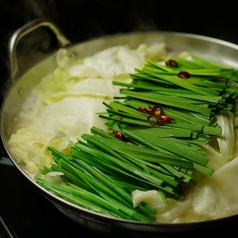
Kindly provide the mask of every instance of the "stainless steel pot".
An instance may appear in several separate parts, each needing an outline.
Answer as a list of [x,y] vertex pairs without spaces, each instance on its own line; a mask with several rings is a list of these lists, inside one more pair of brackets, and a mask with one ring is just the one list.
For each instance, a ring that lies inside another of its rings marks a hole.
[[57,27],[52,23],[43,19],[37,19],[25,25],[14,33],[9,42],[9,52],[12,84],[5,96],[1,111],[1,138],[5,148],[12,162],[17,168],[35,187],[40,194],[53,203],[55,207],[71,219],[83,226],[107,235],[130,237],[128,236],[145,237],[156,237],[163,234],[169,237],[168,235],[201,230],[233,223],[238,221],[238,215],[236,216],[211,221],[185,224],[153,224],[129,221],[112,218],[76,206],[50,193],[38,185],[38,184],[25,174],[9,151],[9,147],[8,142],[11,135],[14,131],[14,119],[18,112],[27,94],[37,83],[43,76],[48,74],[53,71],[56,66],[55,60],[56,52],[52,53],[43,60],[26,70],[19,67],[19,60],[16,50],[20,40],[26,35],[41,27],[46,27],[53,31],[62,47],[67,47],[70,53],[76,52],[82,57],[86,57],[111,46],[121,45],[126,44],[135,49],[141,43],[151,44],[157,42],[165,42],[170,53],[177,53],[185,50],[208,59],[211,59],[234,67],[238,67],[238,46],[224,41],[207,37],[197,35],[173,32],[137,32],[107,36],[73,45],[67,40]]

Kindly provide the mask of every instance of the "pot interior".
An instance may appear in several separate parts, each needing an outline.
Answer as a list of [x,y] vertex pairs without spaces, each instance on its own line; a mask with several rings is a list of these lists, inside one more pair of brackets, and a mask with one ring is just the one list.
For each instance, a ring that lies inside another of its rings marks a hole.
[[[119,34],[111,36],[107,36],[73,45],[68,48],[68,54],[75,53],[82,58],[89,56],[99,51],[112,46],[123,45],[127,45],[133,48],[137,48],[140,44],[144,43],[149,45],[158,42],[164,42],[168,50],[169,54],[175,54],[184,51],[188,51],[196,55],[234,67],[238,68],[238,64],[237,60],[238,56],[238,46],[230,43],[207,37],[173,32],[133,32],[135,33],[123,34]],[[30,91],[40,80],[44,76],[52,72],[56,67],[56,53],[54,53],[28,71],[13,85],[11,87],[5,97],[1,111],[1,135],[4,146],[10,158],[21,171],[21,168],[17,165],[16,160],[9,151],[9,147],[8,142],[11,135],[16,129],[16,124],[15,119],[26,97]],[[106,226],[115,225],[115,221],[112,222],[105,218],[104,222]],[[97,221],[98,217],[92,212],[86,220],[95,218]],[[64,209],[63,202],[60,201],[56,206],[62,205],[60,209]],[[66,215],[71,213],[69,207],[67,209]],[[135,230],[141,226],[135,223]],[[48,194],[46,197],[50,200],[52,195]],[[76,220],[80,223],[82,223],[78,217]],[[80,217],[80,212],[75,216]],[[125,222],[119,222],[120,226]],[[157,230],[153,226],[153,231]],[[133,227],[130,223],[129,228]],[[55,196],[53,200],[53,204],[55,201]],[[83,223],[86,223],[83,218]]]

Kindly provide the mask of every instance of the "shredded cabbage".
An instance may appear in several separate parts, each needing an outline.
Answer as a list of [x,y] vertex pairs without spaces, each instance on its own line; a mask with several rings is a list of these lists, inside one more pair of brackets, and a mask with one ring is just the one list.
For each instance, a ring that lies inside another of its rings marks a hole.
[[36,86],[30,93],[23,104],[19,115],[15,120],[17,127],[16,131],[9,140],[10,150],[12,154],[17,160],[27,174],[34,179],[35,176],[43,166],[50,166],[52,162],[52,158],[47,149],[49,145],[53,146],[63,152],[67,152],[70,148],[82,134],[90,132],[90,129],[93,125],[106,130],[105,121],[95,113],[105,111],[105,107],[102,103],[112,101],[114,96],[119,95],[119,87],[112,84],[112,80],[117,80],[127,82],[131,81],[129,74],[134,72],[135,68],[141,68],[147,57],[161,59],[166,52],[164,44],[157,44],[150,46],[144,44],[135,49],[131,49],[127,46],[117,46],[108,48],[83,59],[79,58],[77,54],[72,55],[68,53],[67,49],[60,49],[57,53],[56,61],[58,65],[52,74],[49,74],[42,78]]
[[[59,50],[56,58],[58,66],[53,73],[42,78],[26,99],[16,120],[17,130],[9,139],[10,151],[27,174],[33,179],[43,166],[50,166],[53,162],[47,147],[51,146],[68,155],[71,147],[84,133],[89,133],[92,126],[105,129],[104,121],[95,113],[105,111],[102,102],[110,102],[114,96],[119,95],[119,87],[113,86],[112,81],[117,80],[130,82],[129,74],[134,72],[134,68],[141,68],[146,59],[158,61],[166,55],[165,43],[159,43],[149,46],[142,44],[135,50],[131,49],[127,46],[118,46],[109,48],[84,59],[68,54],[66,49]],[[234,145],[238,134],[237,126],[238,122],[238,116],[231,113],[225,115],[217,115],[217,121],[222,128],[222,136],[217,138],[218,150],[209,145],[201,146],[209,158],[209,166],[215,170],[214,174],[208,178],[198,173],[199,182],[193,189],[187,188],[187,194],[184,202],[170,199],[166,202],[162,201],[160,194],[156,191],[143,191],[135,190],[132,194],[134,207],[138,206],[141,202],[145,202],[157,208],[156,221],[164,223],[178,223],[213,219],[238,213],[238,191],[236,187],[236,181],[238,181],[238,146]],[[50,173],[46,180],[60,182],[60,173]]]

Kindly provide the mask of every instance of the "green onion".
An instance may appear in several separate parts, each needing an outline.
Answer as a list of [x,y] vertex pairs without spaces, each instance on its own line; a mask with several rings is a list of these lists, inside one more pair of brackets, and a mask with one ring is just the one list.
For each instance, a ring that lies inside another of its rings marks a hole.
[[[142,202],[137,208],[132,207],[133,202],[131,193],[137,189],[144,191],[151,190],[157,190],[165,203],[169,197],[181,201],[185,198],[181,189],[186,182],[196,187],[197,182],[193,175],[195,171],[202,173],[208,176],[212,176],[214,170],[207,166],[208,160],[205,152],[201,149],[203,144],[208,144],[213,136],[222,136],[222,129],[216,121],[216,114],[226,113],[235,111],[235,103],[237,99],[237,89],[236,82],[238,78],[237,70],[232,68],[223,66],[187,53],[177,56],[166,58],[161,64],[147,60],[142,69],[135,69],[135,73],[131,74],[132,82],[128,83],[113,81],[114,85],[120,86],[120,97],[116,97],[109,103],[103,102],[107,110],[97,113],[99,117],[105,119],[105,124],[108,128],[108,132],[93,126],[89,134],[83,134],[71,149],[70,157],[49,146],[54,162],[51,168],[44,168],[37,178],[37,182],[43,187],[66,200],[80,206],[106,215],[124,219],[149,222],[154,222],[156,209]],[[52,171],[61,171],[62,184],[55,184],[44,179],[44,175]]]

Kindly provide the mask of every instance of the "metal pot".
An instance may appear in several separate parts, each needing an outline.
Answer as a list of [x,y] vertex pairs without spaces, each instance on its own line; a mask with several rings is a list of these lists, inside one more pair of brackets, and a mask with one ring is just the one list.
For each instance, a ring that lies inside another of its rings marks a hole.
[[32,183],[40,194],[53,203],[55,207],[71,219],[80,225],[107,235],[120,236],[128,236],[145,237],[149,235],[153,238],[163,234],[166,236],[194,231],[198,232],[207,229],[215,229],[222,226],[233,225],[238,222],[238,215],[236,216],[211,221],[182,224],[153,224],[129,221],[104,216],[72,204],[52,194],[41,187],[23,171],[9,151],[9,147],[8,142],[11,135],[14,131],[14,119],[18,112],[27,94],[37,83],[43,76],[48,74],[53,71],[56,66],[55,60],[56,52],[52,53],[40,62],[25,70],[20,67],[20,60],[16,53],[16,49],[19,42],[23,37],[39,28],[44,27],[48,28],[55,34],[58,41],[62,47],[67,47],[69,51],[79,53],[81,57],[89,56],[99,51],[112,46],[127,44],[132,48],[136,48],[141,43],[151,44],[157,42],[165,42],[169,53],[177,53],[186,50],[205,58],[214,60],[234,67],[238,67],[238,46],[227,42],[208,37],[191,34],[172,32],[137,32],[107,36],[99,38],[73,45],[67,40],[58,28],[51,22],[42,19],[38,19],[28,23],[14,33],[9,42],[9,52],[12,84],[5,95],[1,110],[1,136],[5,149],[13,163],[22,174]]

